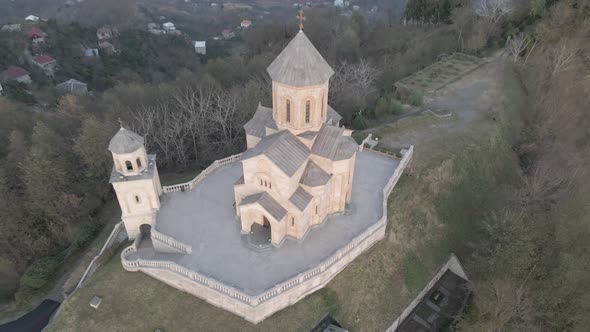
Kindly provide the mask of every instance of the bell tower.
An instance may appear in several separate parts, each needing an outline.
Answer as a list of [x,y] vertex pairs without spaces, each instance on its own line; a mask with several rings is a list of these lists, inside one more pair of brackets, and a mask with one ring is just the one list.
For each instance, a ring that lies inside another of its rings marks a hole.
[[155,155],[148,155],[144,145],[144,138],[122,126],[110,141],[108,149],[112,154],[114,163],[110,179],[117,196],[122,213],[122,217],[129,239],[134,239],[140,232],[140,226],[145,225],[155,226],[155,216],[160,207],[160,197],[162,190],[156,165]]
[[288,129],[296,135],[306,131],[319,131],[322,124],[326,122],[328,115],[328,96],[329,80],[334,73],[333,69],[329,65],[306,36],[301,29],[292,40],[267,69],[272,80],[273,118],[279,129]]

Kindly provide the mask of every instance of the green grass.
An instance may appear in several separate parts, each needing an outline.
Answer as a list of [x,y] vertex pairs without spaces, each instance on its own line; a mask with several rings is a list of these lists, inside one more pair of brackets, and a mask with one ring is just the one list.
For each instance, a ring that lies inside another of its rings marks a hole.
[[405,279],[405,283],[408,289],[412,292],[417,292],[422,289],[429,279],[430,275],[428,270],[414,253],[410,253],[406,255],[404,262]]

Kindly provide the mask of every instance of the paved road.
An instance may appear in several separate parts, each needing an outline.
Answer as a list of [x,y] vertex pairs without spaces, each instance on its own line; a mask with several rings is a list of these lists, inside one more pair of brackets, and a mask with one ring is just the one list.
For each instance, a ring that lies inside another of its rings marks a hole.
[[62,303],[47,299],[33,310],[14,321],[5,324],[0,326],[0,332],[40,332],[48,323],[51,316],[60,305]]

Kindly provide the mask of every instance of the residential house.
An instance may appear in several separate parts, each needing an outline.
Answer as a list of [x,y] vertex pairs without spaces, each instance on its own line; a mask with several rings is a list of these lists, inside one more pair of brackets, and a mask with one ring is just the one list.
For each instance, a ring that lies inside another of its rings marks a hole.
[[242,20],[240,24],[240,26],[242,29],[246,29],[250,27],[252,25],[252,21],[250,20]]
[[42,43],[46,40],[44,38],[48,35],[39,28],[35,26],[36,27],[32,27],[29,31],[26,32],[27,39],[28,37],[34,45]]
[[159,28],[159,25],[156,23],[151,22],[153,23],[148,23],[147,26],[148,30],[157,29]]
[[2,94],[3,88],[1,84],[0,85],[0,96],[2,96]]
[[21,31],[21,24],[6,24],[8,25],[3,25],[0,29],[0,31],[5,32],[16,32]]
[[99,41],[111,39],[113,36],[113,32],[111,28],[109,27],[100,27],[102,28],[98,28],[96,34]]
[[223,29],[222,32],[222,37],[225,39],[229,39],[234,37],[235,35],[235,33],[230,29]]
[[117,51],[114,46],[114,45],[107,41],[102,41],[104,42],[99,42],[99,46],[100,52],[108,55],[112,55],[116,53]]
[[37,22],[39,21],[39,17],[38,16],[30,15],[25,18],[25,21],[33,22]]
[[10,80],[22,83],[28,84],[32,82],[32,81],[28,72],[24,69],[20,67],[16,66],[9,66],[5,71],[0,74],[0,77],[5,81]]
[[161,29],[149,29],[149,32],[156,35],[161,35],[166,34],[166,31],[165,31]]
[[57,65],[57,61],[53,58],[47,55],[40,55],[33,57],[33,61],[32,59],[33,64],[39,67],[44,71],[46,75],[51,76],[53,76],[55,72]]
[[87,93],[88,92],[87,88],[87,84],[84,83],[74,79],[70,79],[57,85],[56,84],[56,89],[68,93],[82,95]]
[[206,41],[194,41],[194,45],[195,51],[197,54],[206,55]]
[[176,29],[173,23],[172,22],[168,22],[163,24],[162,25],[163,29],[168,32],[171,31],[176,30]]

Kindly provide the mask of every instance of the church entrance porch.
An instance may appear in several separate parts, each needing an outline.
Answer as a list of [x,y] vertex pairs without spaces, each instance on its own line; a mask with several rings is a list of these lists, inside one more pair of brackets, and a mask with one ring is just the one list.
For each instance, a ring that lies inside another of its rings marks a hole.
[[270,223],[266,217],[263,217],[263,224],[253,223],[251,226],[251,230],[247,236],[248,240],[248,245],[257,250],[267,250],[272,247],[271,240],[271,227]]

